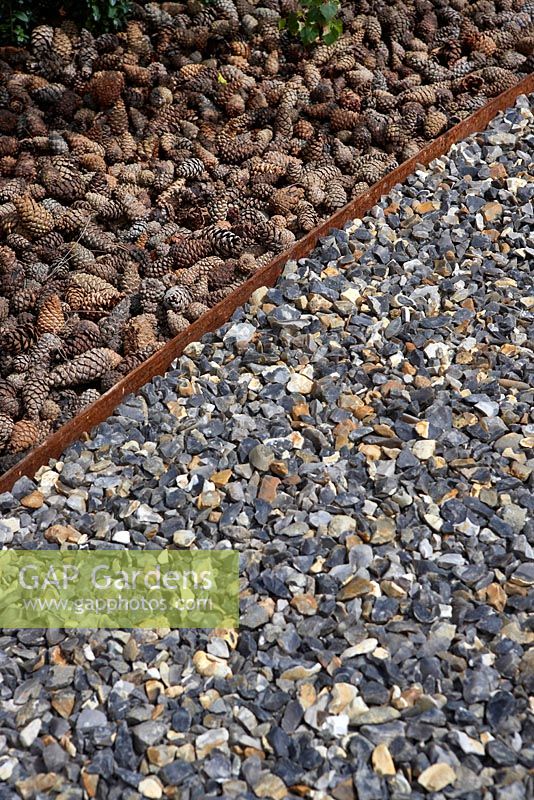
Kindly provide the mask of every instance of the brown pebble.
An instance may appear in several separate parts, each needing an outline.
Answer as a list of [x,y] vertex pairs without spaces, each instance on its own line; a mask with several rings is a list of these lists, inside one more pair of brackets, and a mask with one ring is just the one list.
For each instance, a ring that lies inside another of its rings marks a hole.
[[506,169],[504,165],[500,163],[495,163],[490,166],[490,175],[492,179],[506,179],[508,176]]
[[418,214],[424,214],[439,209],[439,204],[432,201],[426,201],[424,202],[418,202],[413,205],[413,210]]
[[83,786],[89,798],[95,797],[98,785],[99,779],[99,774],[88,773],[82,770],[81,777]]
[[217,486],[222,486],[226,485],[232,476],[232,470],[226,469],[219,472],[213,473],[210,478],[213,483]]
[[405,385],[400,381],[394,379],[390,379],[381,385],[380,389],[383,396],[388,398],[392,391],[401,391],[405,389]]
[[270,476],[263,476],[258,494],[258,498],[272,504],[275,501],[280,480],[278,477]]
[[270,471],[276,475],[283,478],[288,475],[288,464],[284,461],[273,461],[270,466]]
[[419,375],[414,378],[414,384],[416,388],[427,388],[431,386],[432,384],[430,379],[424,376],[419,376]]
[[62,718],[67,719],[70,717],[75,704],[75,697],[74,693],[59,693],[51,699],[51,704],[54,709]]
[[60,544],[69,543],[76,543],[81,539],[82,534],[70,525],[62,525],[58,524],[48,528],[44,535],[47,540],[53,542]]
[[503,208],[502,204],[496,201],[485,204],[481,210],[484,218],[486,222],[492,221],[502,214]]
[[348,583],[343,586],[338,594],[337,599],[343,601],[352,599],[370,593],[372,586],[370,581],[361,577],[353,577]]
[[36,509],[40,508],[43,504],[44,500],[44,497],[42,493],[36,490],[28,495],[21,499],[21,505],[27,508]]
[[316,613],[318,604],[316,598],[308,594],[301,594],[303,595],[298,595],[292,598],[289,604],[301,614],[305,616],[310,616]]
[[294,420],[298,419],[302,416],[309,415],[309,407],[307,403],[298,403],[293,406],[291,411],[291,415]]

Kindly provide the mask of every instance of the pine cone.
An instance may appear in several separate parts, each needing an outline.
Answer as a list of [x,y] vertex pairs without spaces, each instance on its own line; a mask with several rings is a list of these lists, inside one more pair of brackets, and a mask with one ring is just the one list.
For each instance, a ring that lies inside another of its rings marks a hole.
[[120,283],[121,290],[126,294],[133,294],[138,292],[141,282],[138,265],[133,261],[128,261],[124,267]]
[[170,332],[173,337],[185,330],[189,327],[189,322],[185,317],[178,313],[174,311],[169,309],[167,312],[167,324]]
[[372,137],[370,132],[368,128],[364,125],[357,125],[352,132],[352,142],[356,148],[361,151],[365,151],[370,146],[372,141]]
[[331,180],[328,184],[326,190],[324,203],[328,211],[333,211],[345,205],[347,201],[346,193],[340,181]]
[[236,257],[243,251],[243,243],[239,236],[233,232],[216,226],[213,226],[205,230],[205,234],[208,240],[216,251],[223,257],[227,257],[231,256]]
[[128,131],[129,123],[127,108],[123,100],[119,99],[114,104],[107,113],[107,118],[112,134],[119,135]]
[[57,166],[53,164],[43,166],[40,177],[42,183],[47,191],[48,195],[61,201],[73,202],[84,197],[85,189],[85,185],[80,174],[75,165],[68,165],[64,163]]
[[271,203],[273,210],[277,213],[285,214],[294,210],[304,195],[304,189],[301,187],[292,185],[275,191],[271,199]]
[[436,103],[436,89],[432,86],[421,86],[410,89],[403,93],[401,99],[402,103],[409,102],[413,102],[420,103],[422,106],[427,107]]
[[201,302],[192,302],[184,312],[185,318],[191,322],[192,322],[201,317],[201,316],[209,311],[209,307]]
[[121,298],[121,293],[110,284],[98,277],[88,273],[81,272],[72,275],[69,286],[66,293],[66,300],[72,309],[78,311],[102,311],[111,307],[117,303]]
[[209,291],[215,291],[224,288],[235,279],[236,269],[236,261],[230,260],[212,270],[208,276],[208,283]]
[[94,73],[89,84],[89,91],[94,101],[99,108],[108,108],[118,101],[124,88],[124,77],[122,73],[115,71],[102,71]]
[[50,379],[48,374],[42,370],[37,370],[29,375],[22,389],[22,400],[30,419],[35,420],[39,419],[41,409],[48,396],[49,392]]
[[156,343],[157,339],[156,329],[157,327],[157,318],[152,314],[144,314],[133,318],[128,321],[124,329],[124,351],[126,356],[140,351],[147,347]]
[[44,235],[53,229],[54,225],[54,218],[44,207],[33,199],[28,193],[19,197],[13,197],[13,203],[16,208],[21,224],[26,232],[33,238],[38,238]]
[[140,292],[141,305],[144,312],[149,313],[156,313],[160,304],[162,303],[166,290],[165,284],[160,280],[153,278],[146,278],[141,281]]
[[19,414],[20,408],[20,404],[18,399],[16,396],[16,389],[6,381],[0,381],[0,413],[2,413],[13,418]]
[[386,126],[384,133],[384,141],[385,149],[389,152],[395,152],[401,149],[408,139],[408,134],[402,121],[398,119],[392,119],[390,118]]
[[101,395],[100,391],[98,389],[90,388],[81,393],[78,399],[77,408],[77,413],[78,413],[91,404],[99,399]]
[[6,297],[0,297],[0,328],[7,318],[8,318],[10,309],[9,302]]
[[184,311],[188,307],[192,300],[190,291],[184,286],[174,286],[165,293],[164,302],[165,307],[177,313]]
[[169,250],[168,256],[173,259],[175,269],[180,269],[192,266],[194,263],[207,256],[212,252],[212,244],[208,241],[204,239],[179,239],[172,243]]
[[201,175],[204,170],[204,163],[198,158],[190,158],[176,165],[175,174],[178,177],[183,177],[189,179],[195,178]]
[[9,449],[16,453],[21,452],[35,445],[39,440],[41,432],[39,424],[33,420],[23,419],[14,424],[9,444]]
[[9,329],[0,331],[0,349],[5,349],[7,353],[17,354],[26,350],[34,343],[36,336],[36,330],[34,325],[30,323],[26,323],[19,325],[15,330]]
[[53,421],[59,418],[61,413],[61,409],[57,403],[53,399],[48,398],[42,405],[40,413],[41,419],[46,420]]
[[13,431],[14,423],[13,419],[8,415],[4,413],[0,412],[0,447],[3,447],[9,440]]
[[56,368],[51,374],[51,385],[61,388],[91,382],[118,366],[122,359],[116,352],[107,348],[97,348],[88,351],[76,357],[71,361]]
[[448,124],[448,118],[443,112],[435,110],[436,111],[428,110],[424,123],[424,134],[427,139],[431,140],[437,137],[444,130],[445,130]]
[[491,66],[483,68],[480,72],[480,76],[483,80],[484,88],[484,93],[489,97],[495,96],[508,89],[513,87],[519,80],[518,76],[514,75],[511,71],[500,67]]
[[98,347],[101,343],[101,332],[99,326],[95,323],[89,320],[79,320],[65,339],[63,347],[58,351],[58,355],[61,360],[68,360],[87,351]]
[[37,316],[37,332],[40,334],[47,332],[52,333],[58,333],[63,329],[65,322],[61,300],[57,294],[51,294],[42,303]]
[[41,288],[39,284],[35,284],[35,286],[28,286],[25,288],[18,291],[13,297],[11,301],[11,306],[14,313],[19,313],[25,311],[29,311],[34,308]]
[[300,139],[308,140],[314,137],[315,129],[312,123],[307,120],[301,118],[295,122],[293,128],[294,136]]

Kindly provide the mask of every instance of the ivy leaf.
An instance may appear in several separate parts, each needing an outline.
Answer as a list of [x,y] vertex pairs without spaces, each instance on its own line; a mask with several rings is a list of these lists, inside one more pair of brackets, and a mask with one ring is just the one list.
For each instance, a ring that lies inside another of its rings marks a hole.
[[310,45],[314,43],[318,37],[319,32],[318,28],[314,25],[306,25],[301,32],[301,39],[304,45]]
[[323,42],[328,45],[332,44],[337,41],[343,29],[341,20],[333,20],[325,31],[323,35]]
[[312,8],[308,13],[306,17],[306,23],[309,23],[313,25],[319,25],[323,22],[320,8]]
[[300,27],[300,23],[298,18],[295,13],[291,13],[287,19],[287,29],[291,34],[296,35],[299,31]]
[[323,4],[322,4],[320,8],[320,12],[325,21],[329,22],[331,20],[335,17],[339,10],[339,6],[337,2],[331,1]]

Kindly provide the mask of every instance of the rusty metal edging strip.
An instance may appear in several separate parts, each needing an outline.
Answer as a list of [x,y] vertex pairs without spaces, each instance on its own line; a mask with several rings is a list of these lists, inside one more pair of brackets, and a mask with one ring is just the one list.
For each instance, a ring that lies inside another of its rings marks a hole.
[[518,95],[534,92],[534,73],[531,73],[515,86],[503,92],[483,107],[426,146],[414,157],[406,161],[371,187],[369,191],[350,202],[284,252],[280,254],[223,300],[126,376],[96,401],[49,436],[18,463],[0,477],[0,492],[8,491],[22,475],[33,477],[37,470],[53,458],[58,458],[65,448],[110,416],[126,395],[136,391],[156,375],[164,373],[189,343],[200,340],[205,333],[214,331],[229,319],[237,308],[247,302],[253,292],[261,286],[273,286],[287,261],[299,259],[309,254],[319,239],[327,234],[330,229],[343,226],[349,220],[363,217],[395,184],[403,182],[419,165],[426,166],[434,159],[446,153],[452,145],[471,134],[484,130],[497,113],[513,105]]

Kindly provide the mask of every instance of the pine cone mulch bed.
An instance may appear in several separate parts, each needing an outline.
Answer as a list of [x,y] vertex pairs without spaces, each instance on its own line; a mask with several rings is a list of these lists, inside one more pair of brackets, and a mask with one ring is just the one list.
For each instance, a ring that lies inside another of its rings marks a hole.
[[534,69],[534,3],[522,0],[365,1],[343,11],[345,32],[335,44],[307,49],[278,28],[279,19],[292,10],[292,0],[213,0],[208,6],[194,0],[187,3],[138,3],[123,32],[96,37],[66,21],[60,29],[42,25],[33,30],[29,51],[0,50],[0,472],[206,311],[270,259],[423,146]]

